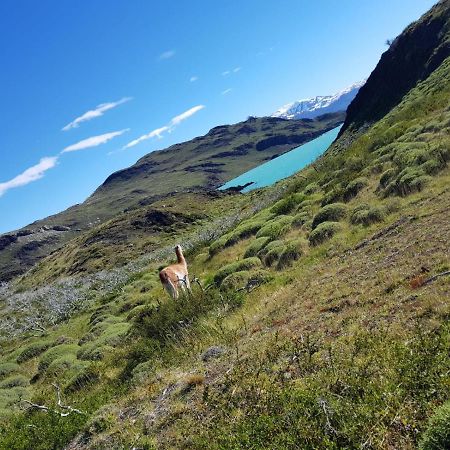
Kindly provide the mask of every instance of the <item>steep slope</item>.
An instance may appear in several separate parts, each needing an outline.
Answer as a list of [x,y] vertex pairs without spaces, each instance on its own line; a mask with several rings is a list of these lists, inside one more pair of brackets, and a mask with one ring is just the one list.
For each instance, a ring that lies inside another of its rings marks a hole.
[[365,79],[364,81],[356,83],[343,90],[332,95],[324,96],[318,96],[293,102],[285,105],[277,110],[272,116],[292,120],[292,119],[313,118],[326,113],[331,113],[341,111],[345,111],[349,105],[365,82]]
[[399,103],[405,94],[420,81],[428,77],[450,54],[450,0],[441,0],[418,20],[407,27],[391,44],[388,49],[381,57],[379,62],[348,108],[346,119],[340,132],[340,136],[348,130],[356,130],[365,124],[371,124],[380,119]]
[[[268,190],[283,192],[283,198],[209,242],[193,247],[187,257],[191,273],[199,277],[206,290],[195,287],[193,296],[176,303],[168,300],[158,283],[157,268],[172,259],[154,260],[106,292],[91,288],[91,301],[75,314],[62,317],[63,323],[44,324],[41,315],[27,316],[34,328],[26,335],[5,340],[0,354],[0,449],[29,449],[66,448],[73,449],[158,448],[220,449],[243,448],[284,450],[302,448],[416,448],[436,408],[448,400],[449,346],[449,249],[450,229],[448,224],[450,140],[450,57],[432,75],[406,95],[400,104],[340,153],[331,152],[314,166]],[[1,312],[9,317],[33,312],[32,291],[14,294]],[[61,389],[62,403],[83,411],[60,417],[54,383]],[[264,191],[229,197],[253,205]],[[43,309],[54,301],[50,288],[35,301]],[[54,413],[36,409],[24,400],[53,409]],[[172,242],[187,242],[182,234],[173,233]]]
[[74,206],[60,213],[35,222],[16,232],[7,233],[0,236],[0,281],[6,281],[22,273],[34,265],[38,260],[59,248],[66,242],[122,213],[150,205],[176,192],[189,190],[199,192],[216,188],[230,179],[270,159],[310,140],[342,123],[344,116],[342,112],[323,116],[313,120],[290,121],[274,118],[252,118],[240,123],[215,127],[205,135],[186,142],[174,145],[167,149],[153,152],[142,158],[134,165],[111,175],[84,203]]

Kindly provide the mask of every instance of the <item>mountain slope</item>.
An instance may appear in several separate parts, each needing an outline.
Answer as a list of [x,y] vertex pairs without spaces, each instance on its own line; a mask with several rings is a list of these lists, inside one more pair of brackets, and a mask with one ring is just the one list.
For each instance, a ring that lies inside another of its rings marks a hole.
[[[196,245],[175,228],[169,240],[184,245],[191,275],[196,275],[204,288],[193,282],[193,294],[173,303],[165,294],[158,280],[158,266],[174,261],[173,250],[150,259],[116,283],[101,290],[99,280],[119,271],[99,272],[81,308],[77,304],[58,320],[46,321],[43,313],[55,306],[53,284],[40,291],[13,292],[0,286],[1,337],[0,362],[0,449],[14,450],[60,448],[87,450],[132,448],[153,449],[254,449],[292,450],[303,448],[425,449],[424,439],[442,443],[439,448],[448,448],[448,421],[450,353],[450,267],[448,206],[450,202],[450,57],[405,95],[397,106],[348,144],[343,137],[335,144],[341,151],[331,151],[312,166],[266,190],[224,198],[228,201],[218,213],[219,221],[225,222],[233,207],[252,213]],[[77,278],[63,285],[69,302],[86,279]],[[254,205],[271,194],[274,200],[255,214]],[[12,329],[24,318],[29,332],[16,335]],[[41,264],[53,265],[50,257]]]
[[420,81],[426,79],[450,54],[450,0],[441,0],[418,20],[407,27],[392,43],[389,48],[381,57],[379,62],[348,108],[345,123],[340,131],[340,135],[344,134],[346,130],[356,130],[365,124],[370,124],[380,119],[399,103],[405,94]]
[[364,85],[365,81],[356,83],[345,89],[332,95],[324,96],[318,96],[293,102],[285,105],[276,111],[272,116],[291,120],[294,119],[313,118],[326,113],[331,113],[341,111],[345,111],[351,102],[355,97],[360,88]]
[[0,282],[9,280],[30,268],[40,259],[61,247],[66,242],[122,213],[148,206],[176,192],[189,191],[203,192],[216,188],[225,182],[258,165],[312,139],[342,123],[344,116],[343,112],[321,116],[314,120],[289,121],[276,118],[252,118],[240,123],[215,127],[205,135],[160,151],[155,151],[145,156],[132,166],[113,174],[83,203],[72,207],[60,213],[35,222],[16,232],[7,233],[0,236]]

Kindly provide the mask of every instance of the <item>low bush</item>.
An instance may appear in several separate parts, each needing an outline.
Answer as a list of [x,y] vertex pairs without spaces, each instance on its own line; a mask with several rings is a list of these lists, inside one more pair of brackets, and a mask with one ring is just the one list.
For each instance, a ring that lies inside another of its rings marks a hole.
[[270,210],[273,213],[277,215],[284,215],[289,213],[295,209],[298,205],[300,203],[305,199],[305,195],[297,193],[294,193],[278,201],[274,205]]
[[309,239],[310,245],[315,246],[320,244],[325,241],[329,239],[340,230],[340,223],[327,221],[322,223],[315,228],[309,235]]
[[367,178],[363,177],[359,177],[355,179],[348,183],[344,191],[343,196],[344,200],[347,201],[356,196],[368,183],[368,182]]
[[86,366],[70,379],[64,389],[66,393],[70,393],[78,391],[98,381],[100,377],[100,373],[98,367],[93,364],[89,364],[91,365]]
[[291,226],[292,222],[292,216],[281,216],[277,218],[270,221],[260,229],[256,235],[257,238],[262,237],[268,237],[272,240],[277,239],[282,236],[288,232]]
[[279,258],[283,252],[288,248],[286,246],[283,242],[283,244],[272,248],[268,251],[264,257],[264,265],[268,267],[272,266]]
[[233,273],[227,276],[223,281],[221,287],[225,289],[234,289],[234,290],[249,286],[255,284],[259,285],[268,282],[271,278],[270,273],[264,270],[258,270],[254,271],[241,271]]
[[350,222],[353,224],[360,224],[366,226],[374,223],[383,221],[384,217],[383,210],[377,207],[372,207],[366,204],[362,204],[364,205],[360,205],[353,210],[350,217]]
[[28,360],[38,356],[41,354],[53,345],[53,342],[49,341],[44,341],[40,342],[35,342],[29,345],[17,356],[16,361],[20,364]]
[[297,228],[302,226],[310,219],[310,215],[308,212],[302,211],[304,212],[300,212],[293,217],[292,224],[293,227],[297,227]]
[[270,238],[268,237],[261,237],[253,240],[247,249],[244,255],[244,258],[253,257],[251,256],[256,256],[260,250],[264,247],[270,242]]
[[428,426],[421,439],[419,445],[419,450],[441,450],[450,448],[450,401],[447,401],[436,410],[429,422]]
[[24,387],[28,385],[29,385],[29,381],[25,376],[21,375],[13,375],[9,377],[8,377],[1,382],[0,383],[0,389],[7,389],[15,387]]
[[295,261],[299,259],[303,252],[302,249],[303,244],[303,240],[297,240],[293,241],[289,241],[282,253],[280,254],[277,265],[277,269],[280,270],[290,266]]
[[344,191],[343,186],[339,183],[331,189],[326,193],[322,199],[321,204],[321,206],[323,206],[337,202],[341,201],[343,199]]
[[11,362],[7,362],[0,364],[0,379],[2,379],[6,377],[12,373],[16,372],[19,368],[20,367],[16,364]]
[[333,203],[322,207],[316,215],[313,220],[312,227],[313,229],[323,222],[329,221],[336,222],[345,217],[347,212],[347,208],[345,204],[341,203]]
[[69,355],[76,355],[76,354],[80,347],[75,344],[62,344],[49,349],[41,355],[39,362],[38,369],[41,372],[45,371],[52,362],[53,361],[61,357]]
[[157,306],[149,306],[136,317],[134,323],[134,329],[148,340],[142,343],[143,347],[136,348],[137,354],[131,353],[129,357],[132,363],[125,371],[130,374],[136,365],[144,362],[140,355],[144,354],[148,360],[152,353],[159,350],[169,341],[174,338],[179,331],[193,323],[199,318],[215,308],[227,306],[231,309],[235,308],[241,305],[243,300],[242,294],[230,290],[226,291],[222,291],[212,288],[204,292],[194,295],[185,297],[177,301],[167,301]]
[[306,195],[310,195],[319,191],[321,188],[318,183],[314,182],[309,184],[304,188],[303,193]]
[[232,273],[244,270],[248,270],[254,268],[261,267],[261,260],[257,257],[249,257],[251,258],[246,258],[242,260],[231,263],[221,268],[214,276],[214,283],[219,286],[225,278]]

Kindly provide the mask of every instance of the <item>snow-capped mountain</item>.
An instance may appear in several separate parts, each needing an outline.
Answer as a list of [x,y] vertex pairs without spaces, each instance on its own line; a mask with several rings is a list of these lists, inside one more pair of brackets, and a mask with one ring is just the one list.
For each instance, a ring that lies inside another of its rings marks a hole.
[[343,90],[332,95],[324,96],[318,96],[311,98],[296,101],[285,105],[272,114],[272,117],[275,117],[289,119],[313,118],[323,114],[346,110],[348,106],[354,98],[360,88],[365,83],[366,79],[350,86]]

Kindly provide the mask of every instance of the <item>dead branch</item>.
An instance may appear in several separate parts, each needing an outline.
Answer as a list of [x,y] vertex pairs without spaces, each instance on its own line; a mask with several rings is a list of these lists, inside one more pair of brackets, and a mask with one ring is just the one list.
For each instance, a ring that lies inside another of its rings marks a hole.
[[37,409],[48,412],[52,412],[61,416],[62,417],[68,417],[71,413],[84,414],[83,412],[69,405],[64,405],[62,404],[60,387],[56,383],[52,383],[56,391],[57,399],[57,406],[67,412],[56,410],[58,409],[53,409],[47,406],[34,403],[28,400],[22,399],[23,402],[27,404],[32,408]]
[[450,269],[449,271],[445,271],[437,274],[425,280],[422,285],[425,285],[430,283],[434,281],[438,278],[443,276],[450,275]]

